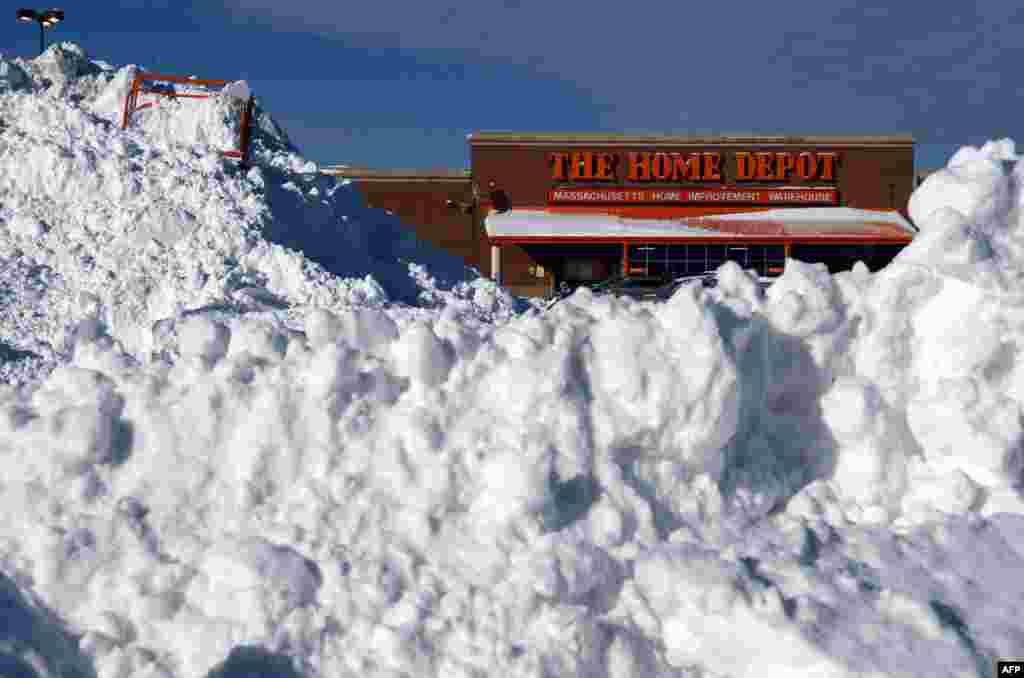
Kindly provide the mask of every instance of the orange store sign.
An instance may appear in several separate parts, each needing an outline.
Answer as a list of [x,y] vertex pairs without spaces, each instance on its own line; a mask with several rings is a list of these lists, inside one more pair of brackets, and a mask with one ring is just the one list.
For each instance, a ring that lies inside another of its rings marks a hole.
[[551,180],[558,182],[663,182],[788,181],[793,177],[803,181],[835,182],[840,158],[837,152],[797,152],[739,151],[728,155],[718,152],[635,152],[617,153],[589,151],[549,153]]
[[548,192],[548,203],[553,204],[666,204],[689,203],[781,205],[838,205],[838,193],[835,187],[796,188],[750,188],[737,186],[732,187],[642,189],[600,187],[555,189]]

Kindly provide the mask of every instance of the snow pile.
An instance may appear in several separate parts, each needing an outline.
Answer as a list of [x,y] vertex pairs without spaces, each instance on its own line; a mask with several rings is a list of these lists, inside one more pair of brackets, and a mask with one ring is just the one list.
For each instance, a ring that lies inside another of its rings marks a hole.
[[[4,323],[38,327],[43,337],[63,314],[79,319],[66,336],[67,360],[37,387],[0,390],[0,498],[0,606],[0,667],[14,675],[160,676],[500,676],[673,677],[993,675],[994,658],[1018,656],[1024,643],[1022,459],[1021,296],[1020,163],[1007,140],[960,152],[915,192],[910,207],[922,235],[886,269],[829,275],[823,266],[792,261],[767,293],[732,261],[720,269],[718,287],[687,286],[661,305],[597,296],[583,289],[546,312],[506,313],[502,295],[482,281],[442,289],[421,266],[411,271],[420,306],[397,312],[375,285],[340,280],[242,226],[275,224],[256,195],[309,193],[299,178],[289,190],[266,177],[293,176],[295,156],[262,139],[264,190],[198,146],[159,153],[144,127],[163,125],[160,108],[126,134],[95,122],[88,110],[53,104],[42,94],[12,93],[1,104],[30,115],[4,148],[36,133],[49,164],[27,161],[4,180],[7,242],[3,283],[18,294],[4,306]],[[202,194],[208,203],[226,205],[220,230],[179,213],[163,196]],[[165,172],[125,171],[109,185],[102,169],[148,151]],[[69,219],[70,207],[117,184],[124,192],[90,204],[103,220]],[[122,308],[158,321],[134,352]],[[61,130],[87,130],[103,143],[59,146]],[[87,253],[115,277],[89,277],[85,264],[61,261]],[[46,202],[22,199],[10,186],[48,185]],[[108,303],[120,277],[133,279],[121,306]],[[139,230],[162,234],[170,243],[129,244]],[[62,175],[32,172],[43,165],[64,167]],[[108,247],[120,247],[116,261],[97,258]],[[120,231],[97,226],[121,218]]]
[[[366,209],[355,190],[317,173],[315,165],[302,159],[267,113],[257,106],[252,144],[253,167],[245,172],[218,152],[238,146],[240,112],[249,91],[246,83],[232,83],[222,95],[206,100],[178,99],[142,94],[139,101],[156,105],[134,112],[128,130],[120,130],[124,101],[137,70],[131,66],[118,70],[90,61],[78,46],[64,42],[31,61],[2,61],[8,95],[0,97],[0,117],[5,123],[1,146],[0,266],[5,270],[3,295],[18,299],[18,304],[4,304],[0,336],[9,349],[30,352],[52,365],[66,358],[71,334],[79,320],[97,317],[134,357],[145,357],[154,323],[206,307],[226,307],[293,317],[309,306],[340,309],[355,305],[419,304],[419,293],[427,291],[441,304],[452,286],[475,278],[461,262],[417,241],[392,217]],[[408,266],[413,262],[428,269],[435,283],[426,291]],[[515,302],[506,294],[497,301],[511,312]]]

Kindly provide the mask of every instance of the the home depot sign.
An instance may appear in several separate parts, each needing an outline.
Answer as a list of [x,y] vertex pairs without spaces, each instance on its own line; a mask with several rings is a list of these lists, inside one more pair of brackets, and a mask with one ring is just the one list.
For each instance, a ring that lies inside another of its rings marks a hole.
[[802,181],[835,182],[840,159],[837,152],[795,152],[739,151],[724,157],[720,152],[637,152],[617,153],[589,151],[549,153],[552,180],[558,182],[664,182],[787,181],[795,177]]

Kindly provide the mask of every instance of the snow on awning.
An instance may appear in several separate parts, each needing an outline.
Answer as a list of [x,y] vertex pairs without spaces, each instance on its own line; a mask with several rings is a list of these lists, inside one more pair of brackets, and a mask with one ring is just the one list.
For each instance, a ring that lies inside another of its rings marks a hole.
[[485,227],[489,238],[507,242],[547,239],[619,240],[641,238],[728,238],[802,239],[910,240],[917,231],[899,212],[862,210],[845,207],[809,207],[805,208],[784,208],[745,212],[696,216],[663,214],[655,218],[635,218],[602,211],[569,211],[514,209],[504,213],[492,212],[485,219]]

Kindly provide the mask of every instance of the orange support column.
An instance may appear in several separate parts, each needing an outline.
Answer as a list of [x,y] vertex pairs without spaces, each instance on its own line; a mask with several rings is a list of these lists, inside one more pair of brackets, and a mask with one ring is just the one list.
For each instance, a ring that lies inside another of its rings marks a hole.
[[241,166],[244,168],[248,165],[250,136],[250,129],[251,119],[254,107],[254,98],[251,94],[247,100],[241,116],[240,125],[240,139],[239,146]]
[[628,269],[628,242],[624,240],[622,244],[623,248],[622,271],[622,277],[628,277],[629,270]]
[[491,244],[491,277],[498,285],[502,285],[501,268],[501,248],[499,245]]

